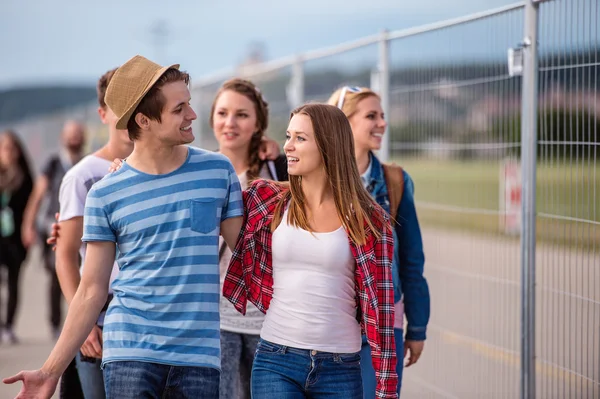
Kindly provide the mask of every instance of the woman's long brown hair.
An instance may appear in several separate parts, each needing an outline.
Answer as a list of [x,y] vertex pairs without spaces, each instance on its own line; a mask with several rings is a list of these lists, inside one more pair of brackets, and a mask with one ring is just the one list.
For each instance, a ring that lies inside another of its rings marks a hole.
[[[367,235],[365,228],[365,223],[377,238],[381,234],[374,226],[372,218],[383,218],[383,212],[373,212],[374,208],[379,208],[370,195],[364,188],[356,165],[353,134],[348,120],[342,111],[334,106],[323,104],[306,104],[292,111],[291,116],[299,114],[307,115],[310,119],[313,127],[316,143],[322,158],[328,182],[332,190],[336,208],[342,224],[353,242],[358,245],[365,244]],[[311,232],[305,207],[306,202],[302,188],[302,176],[289,175],[289,190],[277,206],[271,227],[273,232],[281,221],[284,205],[290,200],[287,223]]]

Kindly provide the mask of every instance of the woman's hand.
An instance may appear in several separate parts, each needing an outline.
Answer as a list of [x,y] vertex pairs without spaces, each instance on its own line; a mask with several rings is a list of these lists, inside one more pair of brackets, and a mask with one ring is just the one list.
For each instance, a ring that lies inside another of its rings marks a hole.
[[60,213],[56,213],[55,218],[56,222],[52,224],[50,236],[47,238],[46,242],[47,244],[52,246],[52,250],[54,251],[56,250],[56,246],[57,238],[58,238],[60,234],[59,233],[60,227],[58,222]]
[[264,161],[266,160],[273,161],[277,159],[281,153],[280,147],[278,143],[274,140],[269,138],[263,137],[261,144],[259,148],[259,158]]
[[115,158],[111,164],[109,168],[109,172],[112,173],[117,171],[121,168],[123,164],[123,160],[116,158]]

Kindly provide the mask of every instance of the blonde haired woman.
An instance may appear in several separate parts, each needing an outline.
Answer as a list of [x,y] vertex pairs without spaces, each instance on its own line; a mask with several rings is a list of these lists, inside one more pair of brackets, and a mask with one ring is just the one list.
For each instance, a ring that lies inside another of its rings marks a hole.
[[[424,259],[422,238],[414,202],[414,184],[408,173],[400,168],[383,165],[373,153],[380,148],[386,125],[379,95],[367,88],[345,86],[333,93],[327,102],[342,110],[349,120],[354,138],[356,159],[363,185],[381,207],[393,216],[394,249],[392,270],[394,286],[395,315],[394,330],[397,354],[398,394],[400,393],[404,359],[409,355],[407,367],[417,362],[423,350],[430,310],[430,301],[428,285],[423,275]],[[363,338],[361,366],[365,399],[375,398],[375,372],[369,358],[370,347]],[[392,202],[393,196],[400,197],[399,202]],[[404,313],[407,320],[406,333],[404,329]]]

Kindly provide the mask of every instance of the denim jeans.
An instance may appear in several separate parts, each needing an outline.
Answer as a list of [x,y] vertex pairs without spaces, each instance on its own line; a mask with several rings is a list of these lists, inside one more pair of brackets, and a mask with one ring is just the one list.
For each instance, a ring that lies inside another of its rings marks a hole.
[[104,364],[104,375],[106,395],[108,399],[194,399],[198,398],[219,399],[219,381],[220,373],[218,369],[203,367],[172,366],[148,362],[132,361],[116,361]]
[[[375,399],[376,383],[375,372],[372,363],[371,352],[370,347],[366,340],[366,337],[363,336],[363,340],[361,352],[361,358],[362,380],[364,392],[363,399]],[[396,348],[397,360],[396,370],[398,375],[398,398],[400,398],[400,394],[404,361],[404,347],[403,330],[394,328],[394,331]]]
[[105,390],[103,377],[103,373],[101,367],[101,359],[92,358],[88,358],[79,353],[76,358],[77,371],[78,373],[82,391],[85,399],[105,399]]
[[322,398],[357,399],[362,399],[362,385],[360,363],[360,352],[348,354],[340,354],[293,348],[272,343],[261,339],[258,344],[253,365],[251,381],[252,399],[298,399],[305,398],[318,399]]
[[223,330],[220,331],[221,343],[221,364],[220,387],[220,398],[225,399],[250,399],[250,379],[253,361],[259,337],[258,335],[236,333]]
[[[51,326],[54,330],[59,330],[62,318],[62,293],[55,268],[55,251],[52,250],[52,246],[44,243],[43,248],[43,252],[44,266],[50,277],[50,284],[48,296],[49,296],[49,318]],[[45,243],[48,236],[43,234],[42,238],[42,242]]]
[[85,399],[83,395],[78,373],[76,366],[76,359],[73,359],[71,363],[67,367],[60,379],[59,388],[59,399]]

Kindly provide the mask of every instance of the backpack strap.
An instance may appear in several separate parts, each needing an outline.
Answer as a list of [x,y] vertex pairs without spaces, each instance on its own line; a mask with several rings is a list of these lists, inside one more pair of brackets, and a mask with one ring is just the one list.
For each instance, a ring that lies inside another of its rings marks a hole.
[[51,158],[48,164],[48,167],[45,172],[47,173],[47,177],[49,181],[52,181],[56,175],[57,171],[58,173],[58,168],[62,166],[60,160],[58,156]]
[[287,171],[287,159],[285,155],[282,155],[272,161],[270,160],[261,162],[261,169],[266,165],[270,176],[272,180],[277,181],[288,181],[289,177]]
[[287,158],[285,155],[281,155],[272,162],[275,170],[275,176],[273,176],[273,180],[280,181],[288,181],[289,179],[287,168]]
[[383,164],[383,170],[387,188],[390,205],[390,215],[392,220],[396,221],[397,211],[403,195],[404,187],[404,176],[402,167],[395,164]]
[[272,180],[278,181],[278,176],[275,164],[273,161],[269,160],[265,162]]

